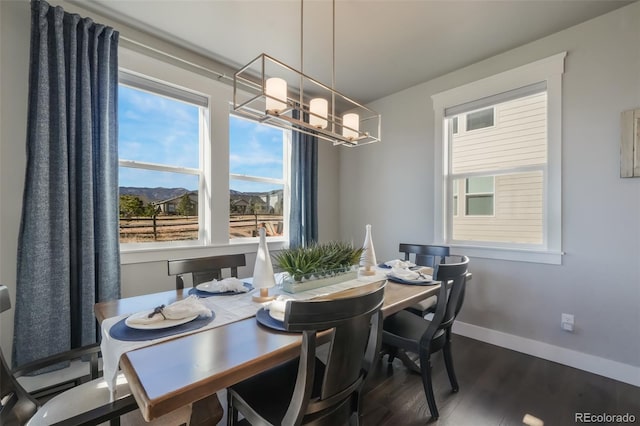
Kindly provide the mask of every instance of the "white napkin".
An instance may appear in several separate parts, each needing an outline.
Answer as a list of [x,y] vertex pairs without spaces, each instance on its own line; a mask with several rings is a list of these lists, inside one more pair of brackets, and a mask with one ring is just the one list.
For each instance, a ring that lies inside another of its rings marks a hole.
[[432,281],[432,276],[424,273],[422,268],[417,270],[413,270],[402,268],[393,267],[387,276],[392,276],[398,278],[408,280],[418,281],[422,281],[426,282],[428,281]]
[[263,305],[264,309],[270,311],[270,315],[276,319],[283,320],[286,309],[287,301],[296,300],[290,297],[281,295],[272,301],[266,302]]
[[409,268],[417,265],[409,261],[404,261],[399,259],[395,259],[385,262],[385,265],[390,267],[393,268]]
[[238,293],[248,292],[248,288],[244,286],[244,283],[240,280],[234,277],[229,277],[231,278],[226,278],[219,281],[215,279],[211,281],[202,283],[196,286],[196,289],[202,291],[216,293],[221,293],[231,291]]
[[133,314],[127,319],[127,322],[133,324],[143,325],[159,323],[166,320],[177,320],[187,318],[196,315],[201,315],[207,317],[211,317],[212,314],[210,309],[205,306],[194,294],[184,299],[173,303],[162,308],[162,314],[158,313],[149,318],[150,310]]

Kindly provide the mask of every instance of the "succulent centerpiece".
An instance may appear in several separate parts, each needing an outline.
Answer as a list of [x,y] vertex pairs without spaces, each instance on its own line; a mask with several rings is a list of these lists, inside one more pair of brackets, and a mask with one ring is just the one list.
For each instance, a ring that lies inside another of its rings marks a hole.
[[339,282],[350,277],[341,277],[345,274],[353,273],[354,277],[357,270],[357,266],[363,251],[363,248],[355,248],[350,244],[342,242],[328,242],[330,243],[315,244],[308,247],[287,249],[273,255],[274,262],[278,268],[287,273],[283,287],[285,291],[294,292],[314,288]]

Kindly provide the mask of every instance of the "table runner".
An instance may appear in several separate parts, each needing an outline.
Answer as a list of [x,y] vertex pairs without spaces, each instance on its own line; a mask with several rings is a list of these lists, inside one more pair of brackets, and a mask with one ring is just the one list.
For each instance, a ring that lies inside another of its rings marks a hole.
[[[252,296],[259,290],[255,289],[249,292],[231,296],[225,296],[209,297],[200,299],[202,303],[213,311],[215,315],[215,319],[205,326],[191,331],[153,340],[137,341],[123,341],[112,338],[109,331],[113,325],[134,312],[106,319],[102,322],[101,329],[102,336],[101,347],[103,362],[103,369],[104,379],[112,393],[112,398],[116,397],[114,392],[118,366],[121,355],[127,352],[174,338],[200,332],[234,322],[255,316],[256,312],[261,308],[263,304],[252,301]],[[363,277],[327,286],[293,294],[288,293],[277,287],[270,290],[271,294],[275,296],[282,295],[298,300],[305,300],[331,294],[365,285],[378,280],[385,279],[384,275],[377,274],[373,276]],[[140,308],[141,310],[154,308],[152,306]]]

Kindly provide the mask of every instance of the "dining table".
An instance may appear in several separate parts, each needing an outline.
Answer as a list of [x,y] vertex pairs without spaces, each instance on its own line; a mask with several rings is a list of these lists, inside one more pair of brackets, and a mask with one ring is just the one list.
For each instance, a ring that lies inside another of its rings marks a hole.
[[[210,396],[232,385],[298,356],[301,345],[301,334],[276,330],[259,324],[255,315],[186,334],[180,334],[125,351],[115,361],[128,381],[130,389],[146,421],[150,421],[179,408]],[[103,360],[109,353],[105,349],[105,336],[110,331],[103,326],[127,315],[160,305],[167,305],[188,296],[194,289],[185,288],[97,303],[94,308],[96,318],[103,327]],[[386,317],[438,293],[440,282],[432,282],[427,285],[408,285],[388,280],[385,286],[382,314]],[[379,274],[356,287],[321,296],[335,298],[356,296],[370,291],[387,277],[383,274]]]

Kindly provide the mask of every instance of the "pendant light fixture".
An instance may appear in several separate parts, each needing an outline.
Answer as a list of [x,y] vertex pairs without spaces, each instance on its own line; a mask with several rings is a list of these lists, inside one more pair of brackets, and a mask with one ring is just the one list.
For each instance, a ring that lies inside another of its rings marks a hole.
[[240,115],[262,122],[312,135],[331,142],[335,145],[357,146],[380,141],[381,115],[335,90],[335,0],[332,3],[332,81],[330,87],[304,74],[303,70],[304,58],[304,0],[301,0],[300,15],[300,58],[301,62],[300,71],[264,53],[261,54],[234,74],[233,90],[234,94],[233,110]]

